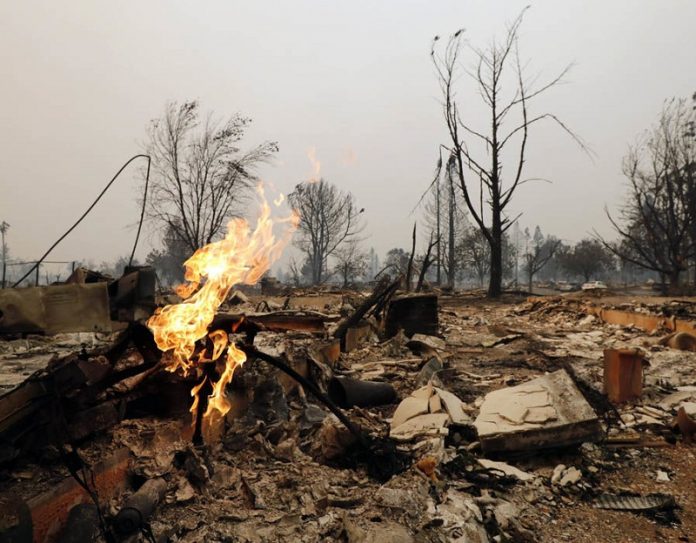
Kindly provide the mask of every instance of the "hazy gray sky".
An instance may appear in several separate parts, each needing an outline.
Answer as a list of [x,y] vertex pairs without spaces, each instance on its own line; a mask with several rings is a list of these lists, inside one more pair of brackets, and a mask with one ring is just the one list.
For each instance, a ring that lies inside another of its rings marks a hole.
[[[368,223],[369,243],[381,254],[393,246],[408,246],[412,208],[432,175],[438,143],[445,141],[437,84],[429,54],[431,39],[464,27],[472,45],[486,45],[529,1],[231,1],[70,1],[0,0],[0,75],[0,219],[11,223],[8,239],[15,258],[36,258],[86,207],[125,160],[142,149],[147,122],[161,113],[167,100],[199,99],[203,107],[224,116],[238,111],[255,119],[246,143],[277,139],[281,149],[276,164],[263,168],[263,177],[285,192],[312,173],[306,150],[315,146],[323,177],[354,193]],[[597,155],[592,161],[553,125],[539,126],[530,139],[527,176],[551,178],[554,184],[528,184],[520,189],[513,211],[524,212],[522,223],[569,240],[579,240],[594,227],[605,234],[610,232],[602,207],[616,208],[624,191],[620,162],[628,144],[655,119],[664,99],[673,96],[690,97],[696,89],[696,3],[692,0],[549,0],[532,2],[521,31],[521,50],[533,71],[552,76],[569,62],[576,62],[565,84],[550,91],[534,110],[555,112],[587,141]],[[121,180],[76,232],[53,252],[52,258],[105,260],[129,252],[138,215],[135,174]],[[466,83],[459,95],[473,119],[481,118],[481,105]],[[145,240],[138,253],[143,258],[153,240]]]

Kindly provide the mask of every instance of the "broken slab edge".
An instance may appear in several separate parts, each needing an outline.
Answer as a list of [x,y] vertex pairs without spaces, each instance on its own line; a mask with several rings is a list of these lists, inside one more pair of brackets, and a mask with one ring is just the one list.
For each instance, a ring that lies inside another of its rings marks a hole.
[[527,430],[517,433],[493,433],[478,437],[483,453],[494,452],[517,452],[559,448],[575,445],[579,445],[585,442],[597,442],[602,440],[604,433],[599,420],[594,419],[566,424]]

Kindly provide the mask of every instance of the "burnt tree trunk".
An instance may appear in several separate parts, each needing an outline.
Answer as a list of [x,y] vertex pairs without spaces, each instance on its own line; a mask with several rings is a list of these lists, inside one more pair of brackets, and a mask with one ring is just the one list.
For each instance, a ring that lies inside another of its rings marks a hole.
[[502,233],[501,214],[500,209],[496,207],[493,211],[493,222],[491,232],[492,239],[489,242],[491,251],[490,260],[490,278],[488,292],[488,296],[492,298],[500,297],[502,290],[502,279],[503,275],[502,256]]
[[417,223],[414,223],[413,231],[412,236],[412,247],[409,259],[405,278],[405,282],[404,289],[408,292],[411,288],[411,282],[413,267],[413,263],[415,254],[416,246],[416,229]]
[[449,254],[448,257],[449,261],[448,276],[448,286],[453,289],[455,285],[456,264],[455,261],[455,198],[454,185],[450,177],[449,182],[450,195],[449,196],[449,245],[448,250]]
[[674,295],[680,293],[680,280],[681,270],[675,269],[670,272],[669,277],[669,284],[667,288],[668,293]]

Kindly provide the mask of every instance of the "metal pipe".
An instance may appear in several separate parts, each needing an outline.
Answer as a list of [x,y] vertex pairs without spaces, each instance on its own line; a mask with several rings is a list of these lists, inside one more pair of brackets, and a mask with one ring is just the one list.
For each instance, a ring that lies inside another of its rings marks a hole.
[[328,384],[328,397],[342,408],[361,407],[369,407],[383,405],[393,403],[396,399],[396,391],[390,383],[359,380],[346,377],[333,377]]
[[203,383],[201,387],[197,392],[198,400],[195,423],[194,432],[192,440],[194,446],[201,446],[204,444],[203,433],[203,424],[204,414],[208,407],[209,397],[213,392],[213,382],[218,378],[214,362],[209,362],[204,365],[204,370]]
[[126,536],[133,534],[141,530],[147,523],[152,514],[165,495],[167,488],[167,484],[165,480],[161,478],[147,480],[139,490],[129,497],[124,506],[114,518],[114,527],[119,535]]
[[344,414],[338,406],[332,401],[313,383],[301,375],[279,358],[259,350],[253,346],[239,343],[238,348],[241,350],[249,357],[257,358],[266,362],[287,374],[300,384],[318,400],[325,405],[354,436],[358,439],[361,444],[368,446],[369,442],[368,436]]

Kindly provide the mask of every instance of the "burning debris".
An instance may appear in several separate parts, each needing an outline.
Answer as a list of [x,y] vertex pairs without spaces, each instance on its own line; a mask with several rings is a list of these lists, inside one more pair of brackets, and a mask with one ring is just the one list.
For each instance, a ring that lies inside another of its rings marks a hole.
[[[562,524],[566,540],[581,540],[587,528],[613,514],[614,530],[623,521],[646,533],[654,521],[674,541],[691,522],[694,413],[696,354],[650,337],[636,326],[605,324],[613,308],[588,302],[548,298],[491,305],[470,296],[449,293],[401,294],[399,277],[380,281],[371,292],[351,294],[351,309],[346,311],[345,292],[310,296],[275,299],[259,293],[234,294],[235,285],[256,284],[287,241],[293,220],[280,221],[285,234],[274,238],[269,205],[264,205],[256,226],[233,222],[225,239],[203,248],[186,263],[188,283],[179,290],[181,302],[166,304],[115,334],[45,338],[30,335],[0,343],[2,363],[31,369],[35,358],[44,364],[24,380],[15,379],[0,397],[0,458],[3,484],[0,540],[69,541],[111,540],[210,541],[546,541],[558,536],[549,522],[573,514],[583,522]],[[637,356],[639,364],[610,363],[613,351]],[[631,390],[627,398],[613,391]]]
[[[264,198],[263,188],[260,184],[258,191],[261,198],[261,210],[254,229],[243,219],[234,219],[229,222],[225,237],[200,249],[184,263],[188,283],[177,288],[177,294],[183,298],[183,302],[159,308],[147,322],[158,347],[168,356],[164,366],[171,372],[181,371],[186,376],[197,370],[202,380],[191,392],[194,399],[191,411],[196,415],[194,441],[202,444],[204,420],[209,426],[215,425],[231,409],[224,390],[232,379],[235,369],[246,361],[246,354],[233,343],[229,342],[228,333],[237,331],[238,322],[229,329],[208,330],[218,309],[227,298],[234,286],[239,284],[254,285],[269,270],[271,265],[280,255],[297,225],[298,218],[294,214],[277,222],[290,225],[278,240],[274,237],[270,206]],[[197,343],[206,336],[209,344],[203,349],[197,347]],[[224,360],[220,372],[216,368],[224,353]]]

